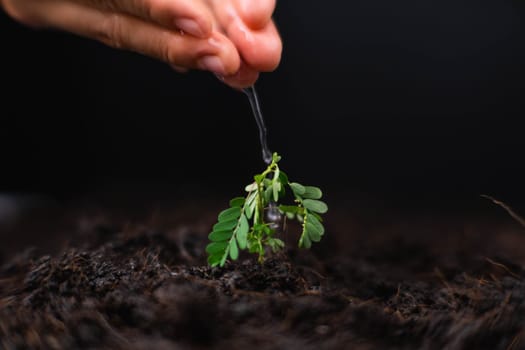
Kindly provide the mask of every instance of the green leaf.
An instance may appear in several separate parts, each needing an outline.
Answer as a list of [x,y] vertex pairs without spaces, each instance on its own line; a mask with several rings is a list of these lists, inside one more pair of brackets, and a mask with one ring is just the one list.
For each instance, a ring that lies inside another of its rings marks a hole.
[[250,245],[249,248],[249,253],[261,253],[259,247],[259,246],[255,241],[255,243]]
[[307,221],[320,236],[324,235],[325,229],[321,222],[317,219],[317,217],[312,214],[308,213],[310,214],[307,214]]
[[309,214],[315,217],[315,219],[316,217],[318,221],[322,223],[323,221],[323,219],[320,214],[314,212],[310,212]]
[[[286,246],[283,241],[275,237],[277,232],[271,224],[265,222],[265,209],[274,202],[278,206],[280,213],[290,219],[298,220],[302,227],[302,231],[299,241],[299,248],[311,248],[312,244],[321,240],[325,232],[321,215],[328,211],[328,205],[321,200],[323,194],[320,188],[313,186],[305,186],[296,182],[290,183],[287,174],[281,170],[277,163],[282,159],[276,152],[272,156],[272,163],[261,173],[254,176],[254,181],[243,188],[248,192],[245,197],[235,197],[229,201],[229,207],[218,214],[217,221],[208,235],[209,243],[206,247],[208,265],[214,266],[224,266],[228,260],[237,260],[243,249],[259,255],[259,262],[263,261],[268,249],[276,252]],[[289,197],[293,202],[289,205],[279,205],[278,201]]]
[[267,235],[269,235],[275,232],[275,231],[270,228],[266,223],[263,227],[263,232]]
[[272,185],[273,193],[273,198],[275,202],[278,202],[279,198],[279,193],[281,186],[280,182],[276,181],[274,181]]
[[265,227],[267,226],[264,224],[255,224],[253,227],[254,232],[263,232]]
[[221,267],[225,265],[226,260],[229,254],[230,246],[229,244],[228,246],[224,252],[221,259],[220,264]]
[[275,238],[272,238],[267,241],[268,246],[270,246],[271,247],[273,252],[276,252],[282,249],[285,245],[283,241],[279,239]]
[[282,212],[295,214],[298,213],[299,209],[299,207],[298,206],[280,205],[279,208]]
[[238,258],[239,253],[236,241],[234,240],[232,240],[230,244],[229,254],[232,260],[237,260]]
[[229,243],[227,242],[214,242],[209,244],[208,244],[206,248],[206,252],[210,254],[210,255],[214,255],[218,253],[224,252],[226,248],[227,248]]
[[269,203],[271,200],[273,193],[273,186],[270,186],[266,188],[264,192],[264,201],[265,203]]
[[237,198],[233,198],[229,203],[232,208],[241,208],[244,204],[245,202],[245,198],[241,197],[235,197]]
[[315,242],[319,242],[321,239],[321,235],[317,229],[317,228],[313,226],[310,222],[307,221],[306,226],[306,231],[311,241]]
[[317,213],[323,214],[327,212],[329,210],[328,209],[327,205],[323,202],[319,200],[307,199],[306,199],[302,201],[303,206],[307,209]]
[[211,231],[218,231],[233,230],[234,228],[237,224],[238,220],[234,219],[235,220],[224,221],[216,223],[213,227],[213,230]]
[[320,199],[322,196],[322,192],[318,187],[310,186],[305,186],[305,191],[302,197],[306,199]]
[[257,192],[253,192],[253,195],[249,196],[248,199],[247,203],[245,206],[245,213],[247,218],[250,219],[251,219],[256,208],[257,202],[256,200],[255,200],[257,196]]
[[225,230],[223,231],[214,231],[209,234],[208,237],[210,240],[216,242],[225,241],[229,240],[232,236],[233,232],[230,230]]
[[300,247],[303,248],[309,249],[311,246],[311,242],[309,238],[307,233],[305,232],[303,232],[303,234],[299,243]]
[[289,183],[289,185],[292,190],[296,196],[302,196],[305,192],[305,187],[299,183],[293,182],[294,183]]
[[287,185],[289,181],[288,178],[288,176],[282,171],[280,171],[279,178],[280,182],[284,185]]
[[221,222],[229,221],[233,220],[238,219],[241,214],[241,211],[239,207],[234,207],[222,211],[218,216],[218,221]]
[[207,260],[209,265],[213,267],[214,267],[220,264],[222,257],[222,255],[210,255]]
[[240,219],[239,224],[235,233],[239,248],[243,250],[246,249],[247,243],[247,237],[249,230],[249,224],[247,219],[245,215],[242,215]]

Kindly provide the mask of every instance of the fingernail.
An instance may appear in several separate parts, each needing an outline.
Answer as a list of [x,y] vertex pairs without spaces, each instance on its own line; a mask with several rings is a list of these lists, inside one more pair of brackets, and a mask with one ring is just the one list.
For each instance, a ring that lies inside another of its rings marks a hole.
[[199,25],[195,20],[187,18],[179,18],[175,20],[175,26],[185,32],[189,34],[200,38],[205,38],[204,33],[200,26]]
[[198,66],[200,69],[207,70],[219,75],[224,75],[225,73],[224,66],[220,58],[216,56],[205,56],[198,60]]

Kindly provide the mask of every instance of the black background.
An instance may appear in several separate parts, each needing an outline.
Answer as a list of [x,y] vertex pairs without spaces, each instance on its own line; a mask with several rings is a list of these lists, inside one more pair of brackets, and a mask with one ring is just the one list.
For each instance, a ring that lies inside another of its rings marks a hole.
[[[477,197],[484,192],[517,205],[525,204],[524,119],[525,49],[525,3],[517,0],[424,0],[362,0],[354,1],[279,1],[274,16],[284,42],[282,63],[275,72],[263,74],[257,84],[269,132],[269,147],[283,155],[282,166],[294,180],[323,187],[328,193],[373,196],[377,198],[426,198],[450,201]],[[28,29],[3,16],[0,20],[2,102],[0,135],[1,159],[0,191],[4,192],[41,193],[60,198],[75,198],[92,192],[118,188],[152,188],[167,192],[172,189],[189,188],[203,192],[223,191],[232,195],[263,167],[255,122],[246,97],[204,72],[176,73],[160,62],[128,52],[117,51],[91,41],[63,33]]]

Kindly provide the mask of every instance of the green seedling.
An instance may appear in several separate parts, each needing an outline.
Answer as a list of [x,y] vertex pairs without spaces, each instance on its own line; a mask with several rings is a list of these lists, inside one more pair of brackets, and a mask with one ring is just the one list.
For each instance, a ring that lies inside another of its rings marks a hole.
[[[277,252],[285,247],[284,242],[277,237],[280,225],[275,223],[275,217],[298,221],[302,229],[298,244],[300,248],[310,248],[313,242],[319,242],[323,236],[325,232],[321,215],[326,213],[328,209],[327,205],[321,200],[323,194],[319,188],[312,186],[305,186],[295,182],[290,182],[286,174],[279,168],[278,163],[281,158],[278,154],[274,152],[271,164],[260,174],[254,175],[254,181],[245,187],[246,196],[233,198],[229,203],[229,207],[219,214],[217,221],[208,237],[211,242],[207,245],[208,263],[212,266],[223,266],[228,259],[238,260],[240,250],[247,250],[251,253],[258,254],[258,261],[263,263],[266,251]],[[280,200],[284,199],[288,192],[293,200],[293,204],[287,205],[280,204]]]

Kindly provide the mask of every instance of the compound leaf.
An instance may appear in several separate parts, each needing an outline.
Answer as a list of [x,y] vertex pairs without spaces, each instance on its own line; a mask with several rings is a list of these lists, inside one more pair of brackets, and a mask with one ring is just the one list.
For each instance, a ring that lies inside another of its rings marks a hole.
[[[241,251],[246,249],[251,253],[258,253],[259,261],[263,261],[265,253],[268,248],[275,252],[283,248],[286,243],[275,237],[277,230],[265,215],[265,211],[269,204],[275,201],[281,214],[289,218],[298,220],[302,227],[302,231],[299,241],[299,248],[310,248],[313,242],[319,242],[325,232],[321,215],[327,212],[328,208],[327,204],[320,200],[323,194],[320,188],[313,186],[305,186],[296,182],[290,183],[287,175],[281,170],[277,164],[281,158],[278,154],[274,152],[272,160],[265,171],[253,177],[254,181],[246,186],[247,196],[230,199],[229,207],[218,214],[217,221],[208,236],[210,243],[205,247],[208,254],[207,262],[211,266],[224,266],[227,260],[238,260]],[[293,194],[292,198],[296,201],[291,205],[280,205],[279,200],[287,197],[290,189]]]

